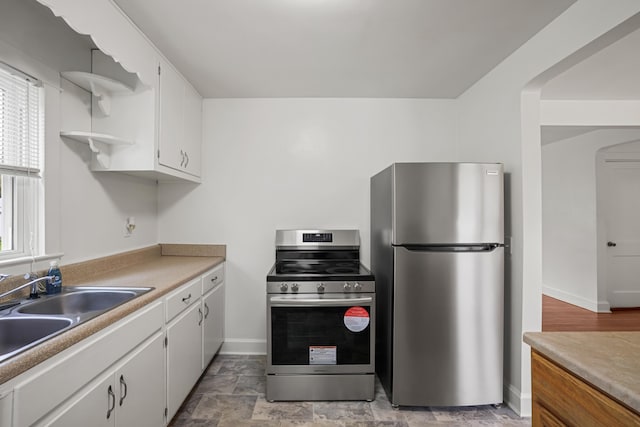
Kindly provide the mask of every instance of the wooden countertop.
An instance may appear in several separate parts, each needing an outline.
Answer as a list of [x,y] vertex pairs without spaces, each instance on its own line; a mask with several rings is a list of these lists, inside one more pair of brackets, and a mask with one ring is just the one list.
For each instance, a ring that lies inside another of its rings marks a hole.
[[224,245],[158,245],[147,248],[67,266],[62,265],[63,286],[112,286],[153,287],[154,289],[134,299],[19,354],[0,363],[0,385],[71,346],[163,296],[181,285],[224,262],[226,251]]
[[578,377],[584,380],[640,414],[640,345],[640,332],[526,332],[524,336],[524,342],[528,344],[536,351]]

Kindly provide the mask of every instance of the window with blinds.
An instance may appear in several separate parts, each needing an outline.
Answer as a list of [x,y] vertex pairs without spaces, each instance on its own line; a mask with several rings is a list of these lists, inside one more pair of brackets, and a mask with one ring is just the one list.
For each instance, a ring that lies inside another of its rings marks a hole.
[[42,213],[39,207],[42,184],[40,177],[41,168],[40,150],[44,126],[44,89],[39,81],[0,61],[0,260],[32,257],[39,252],[37,234],[39,218]]
[[0,64],[0,173],[4,174],[31,175],[39,176],[40,170],[40,158],[39,153],[41,126],[42,121],[40,103],[40,85],[38,81],[6,65]]

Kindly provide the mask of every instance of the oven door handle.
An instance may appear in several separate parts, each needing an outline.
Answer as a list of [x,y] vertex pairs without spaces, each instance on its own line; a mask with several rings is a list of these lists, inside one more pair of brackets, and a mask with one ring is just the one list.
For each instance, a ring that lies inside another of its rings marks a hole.
[[372,297],[346,298],[297,298],[275,297],[271,297],[270,300],[272,306],[290,306],[303,305],[326,306],[330,306],[341,305],[348,306],[356,304],[370,304],[374,301]]

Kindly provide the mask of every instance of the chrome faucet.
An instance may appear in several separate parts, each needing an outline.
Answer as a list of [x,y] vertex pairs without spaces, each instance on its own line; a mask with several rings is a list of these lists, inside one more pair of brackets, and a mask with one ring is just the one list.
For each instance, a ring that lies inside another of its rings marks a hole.
[[39,298],[38,291],[38,283],[42,281],[49,280],[53,280],[55,276],[45,276],[38,278],[34,273],[29,273],[25,275],[25,279],[33,279],[28,282],[4,293],[0,294],[0,299],[6,296],[25,288],[29,286],[31,287],[29,299],[34,299]]

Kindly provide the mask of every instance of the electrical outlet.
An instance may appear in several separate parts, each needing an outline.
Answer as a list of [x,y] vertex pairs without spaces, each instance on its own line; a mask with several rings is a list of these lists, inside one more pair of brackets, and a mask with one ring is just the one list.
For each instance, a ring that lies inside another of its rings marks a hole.
[[135,217],[127,217],[125,220],[125,228],[124,237],[130,237],[133,233],[135,229],[136,225],[135,222]]

